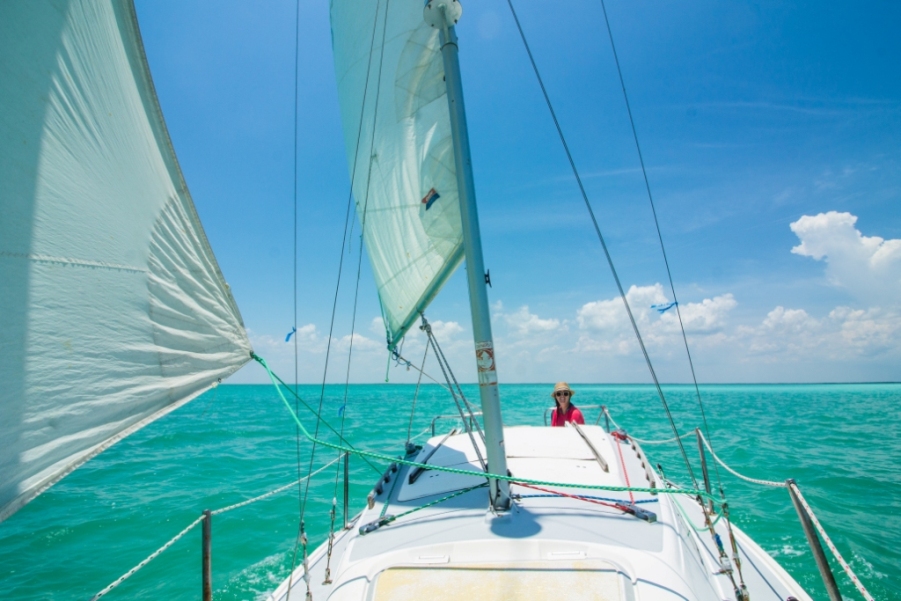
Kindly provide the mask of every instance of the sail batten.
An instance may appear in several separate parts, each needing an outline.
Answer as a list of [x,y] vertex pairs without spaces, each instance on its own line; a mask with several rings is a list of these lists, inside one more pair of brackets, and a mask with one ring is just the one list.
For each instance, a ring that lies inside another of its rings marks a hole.
[[442,59],[438,45],[438,32],[424,22],[420,0],[395,0],[391,2],[359,3],[352,0],[332,0],[331,15],[336,74],[347,153],[357,213],[364,230],[363,238],[376,282],[390,347],[396,345],[462,261],[462,229]]
[[0,162],[0,441],[0,521],[91,457],[131,433],[196,397],[249,361],[250,346],[241,316],[206,238],[174,154],[147,67],[133,6],[129,0],[39,0],[0,3]]

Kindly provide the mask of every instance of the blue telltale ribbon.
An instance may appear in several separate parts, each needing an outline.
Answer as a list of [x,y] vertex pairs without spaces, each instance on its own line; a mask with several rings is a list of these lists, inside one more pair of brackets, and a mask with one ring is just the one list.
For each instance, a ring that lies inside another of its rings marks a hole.
[[651,308],[657,311],[658,313],[663,314],[668,310],[674,307],[679,303],[676,302],[670,302],[668,303],[651,305]]
[[292,327],[292,329],[287,335],[285,339],[285,341],[286,343],[290,341],[291,336],[296,333],[296,327]]

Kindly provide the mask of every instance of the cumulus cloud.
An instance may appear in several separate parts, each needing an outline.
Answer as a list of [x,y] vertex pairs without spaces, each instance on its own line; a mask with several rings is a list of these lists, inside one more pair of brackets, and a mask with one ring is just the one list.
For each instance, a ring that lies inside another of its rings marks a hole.
[[446,321],[437,320],[433,322],[430,322],[433,334],[440,343],[447,341],[451,341],[455,335],[462,333],[464,330],[462,326],[456,321]]
[[560,320],[555,318],[543,319],[537,315],[530,312],[527,305],[523,305],[520,309],[513,313],[507,314],[503,314],[502,317],[507,324],[516,333],[523,336],[532,334],[547,333],[558,329],[561,325]]
[[354,333],[351,335],[346,335],[340,338],[336,346],[338,350],[347,350],[352,347],[354,352],[363,352],[382,351],[385,349],[385,345],[364,336],[358,333]]
[[369,329],[374,334],[384,337],[386,329],[383,318],[381,316],[377,316],[371,321]]
[[801,242],[791,249],[792,253],[826,262],[826,276],[832,284],[847,289],[860,300],[874,304],[896,304],[901,293],[901,239],[886,240],[877,236],[865,236],[856,228],[857,216],[845,212],[830,211],[813,216],[806,215],[789,225]]
[[787,309],[782,306],[776,306],[759,325],[752,327],[738,327],[735,337],[737,344],[746,348],[751,355],[760,355],[769,362],[783,361],[787,358],[817,358],[837,360],[849,359],[853,357],[866,357],[899,350],[898,340],[901,335],[901,311],[872,308],[864,310],[842,306],[834,309],[826,316],[820,319],[815,318],[802,309]]
[[[578,346],[581,350],[609,350],[625,355],[638,349],[628,315],[620,297],[586,303],[577,311],[576,320],[582,333]],[[625,295],[638,327],[647,345],[652,346],[667,346],[678,342],[681,332],[678,316],[674,308],[661,315],[651,306],[669,303],[661,283],[650,286],[631,286]],[[694,337],[695,341],[708,345],[726,338],[725,332],[729,314],[738,304],[730,292],[729,293],[700,301],[680,304],[683,325],[687,334]]]

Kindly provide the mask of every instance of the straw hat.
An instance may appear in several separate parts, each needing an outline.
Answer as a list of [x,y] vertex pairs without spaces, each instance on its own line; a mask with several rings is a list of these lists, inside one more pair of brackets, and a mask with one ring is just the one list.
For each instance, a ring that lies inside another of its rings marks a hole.
[[555,398],[556,392],[561,390],[565,390],[570,392],[570,397],[574,396],[574,392],[569,386],[566,382],[558,382],[555,386],[551,394],[551,398]]

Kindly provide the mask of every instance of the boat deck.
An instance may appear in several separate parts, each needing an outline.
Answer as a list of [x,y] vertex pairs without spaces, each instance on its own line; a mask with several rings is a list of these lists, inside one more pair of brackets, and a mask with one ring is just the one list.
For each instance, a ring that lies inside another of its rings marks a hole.
[[[617,438],[596,425],[577,428],[508,427],[504,431],[508,465],[513,478],[570,483],[576,486],[512,484],[513,506],[501,515],[489,510],[488,491],[484,486],[460,493],[487,480],[475,476],[428,470],[409,483],[410,467],[401,465],[378,489],[374,504],[356,516],[352,529],[337,533],[331,560],[331,584],[325,584],[326,543],[309,557],[310,589],[313,599],[349,600],[354,599],[538,599],[671,600],[727,600],[737,598],[728,574],[722,573],[718,550],[704,523],[703,511],[696,499],[685,495],[602,491],[583,486],[595,485],[661,488],[662,481],[633,440]],[[784,601],[790,596],[806,601],[810,598],[773,559],[733,525],[740,553],[744,581],[753,601]],[[469,436],[465,433],[431,438],[415,460],[420,463],[433,451],[427,464],[476,471],[481,467]],[[302,599],[306,593],[302,566],[271,595],[271,601]],[[412,512],[362,535],[360,527],[416,509]],[[724,519],[714,526],[728,552],[731,548]],[[652,512],[648,520],[622,510],[624,506]],[[422,507],[455,494],[453,498]]]

